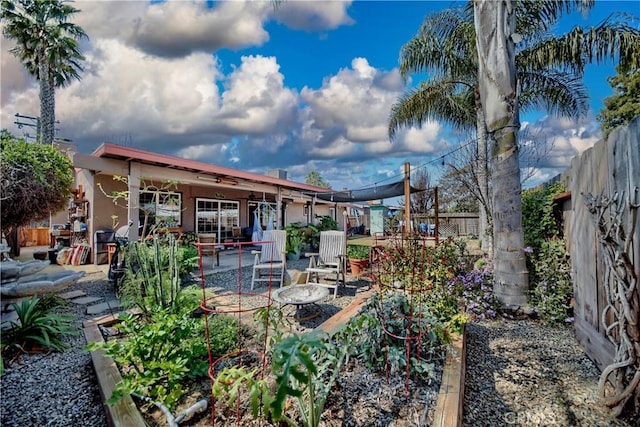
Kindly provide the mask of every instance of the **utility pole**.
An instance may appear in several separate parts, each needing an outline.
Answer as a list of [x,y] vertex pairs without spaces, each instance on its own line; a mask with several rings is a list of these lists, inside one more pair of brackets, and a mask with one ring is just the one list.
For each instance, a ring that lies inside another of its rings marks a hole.
[[[41,128],[40,117],[29,116],[16,113],[15,115],[16,119],[14,122],[20,130],[24,127],[34,128],[36,130],[36,134],[34,137],[27,132],[23,132],[24,137],[27,139],[31,138],[37,140],[35,141],[40,141]],[[55,134],[56,131],[59,131],[59,129],[54,129],[54,141],[56,141]],[[59,120],[55,120],[55,124],[60,124]]]
[[[29,135],[27,132],[23,132],[24,137],[28,139],[28,138],[32,138],[39,141],[40,133],[40,118],[31,116],[23,115],[16,113],[15,115],[16,119],[15,124],[21,129],[26,126],[27,127],[36,129],[36,135],[34,136]],[[22,119],[28,121],[19,121]]]
[[405,207],[404,218],[405,226],[403,231],[406,233],[411,233],[411,222],[410,212],[411,204],[410,181],[410,163],[405,161],[404,166],[404,175],[405,173],[404,186]]

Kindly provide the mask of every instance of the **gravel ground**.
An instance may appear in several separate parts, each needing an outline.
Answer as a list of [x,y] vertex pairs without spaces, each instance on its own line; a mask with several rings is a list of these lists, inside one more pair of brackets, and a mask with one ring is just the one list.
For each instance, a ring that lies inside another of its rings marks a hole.
[[574,337],[573,329],[569,327],[553,328],[532,320],[480,322],[467,326],[467,358],[465,384],[464,426],[514,426],[638,426],[638,420],[627,423],[609,416],[607,408],[598,401],[597,384],[600,373],[596,366],[585,354]]
[[[576,341],[571,328],[551,328],[530,320],[474,323],[468,326],[466,385],[464,415],[464,426],[544,425],[575,426],[627,426],[638,425],[633,422],[627,423],[609,417],[606,409],[599,404],[597,394],[598,369],[585,355]],[[89,353],[83,350],[85,343],[83,335],[67,339],[72,349],[62,353],[24,355],[5,370],[0,382],[1,403],[0,426],[92,426],[101,427],[107,425]],[[321,321],[348,304],[358,292],[368,289],[368,283],[363,281],[349,283],[346,289],[341,288],[337,299],[328,298],[320,303],[322,316],[298,323],[300,332],[312,328]],[[81,290],[88,294],[110,299],[115,296],[101,272],[85,276],[65,291]],[[237,282],[235,270],[206,277],[208,286],[228,288]],[[90,317],[85,314],[86,306],[71,304],[62,311],[76,317],[79,328],[83,320]],[[251,269],[243,268],[243,287],[249,288]],[[290,262],[288,268],[302,270],[307,264],[306,260]]]

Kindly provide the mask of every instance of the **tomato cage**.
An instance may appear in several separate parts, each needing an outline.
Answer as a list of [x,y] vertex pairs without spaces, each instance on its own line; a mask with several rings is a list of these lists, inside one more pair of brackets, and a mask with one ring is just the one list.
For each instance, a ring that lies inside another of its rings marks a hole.
[[[205,331],[209,362],[208,374],[211,380],[211,426],[241,425],[244,416],[249,416],[248,412],[249,389],[242,383],[265,380],[268,366],[266,351],[269,337],[277,326],[271,323],[271,313],[277,313],[278,309],[272,311],[273,300],[271,296],[273,283],[281,283],[282,278],[277,277],[279,260],[278,255],[274,253],[269,256],[273,269],[268,269],[262,280],[262,285],[253,290],[251,285],[256,268],[248,262],[253,256],[257,257],[260,250],[264,251],[273,241],[264,241],[256,242],[237,242],[221,244],[211,243],[197,243],[198,250],[202,296],[200,308],[205,316]],[[213,327],[212,322],[216,320],[216,316],[228,316],[235,319],[236,344],[234,350],[217,355],[212,340]],[[234,402],[218,399],[213,395],[216,388],[228,386],[237,380],[236,390],[237,396]],[[226,270],[227,283],[215,283],[215,273]],[[217,264],[211,272],[206,270],[210,258],[213,266],[217,259]],[[220,267],[220,252],[225,260],[225,266]],[[230,261],[235,255],[237,262],[235,269]],[[234,274],[233,283],[229,283],[229,276]],[[262,426],[262,417],[258,417],[257,423]],[[253,318],[257,311],[261,314],[258,319]],[[256,333],[249,332],[253,330],[260,331]],[[261,263],[264,267],[264,256]]]
[[[404,233],[377,240],[372,250],[372,277],[379,294],[375,297],[376,309],[384,334],[381,344],[385,354],[385,371],[388,381],[391,371],[399,371],[398,367],[404,363],[405,386],[405,395],[409,397],[411,372],[422,359],[424,348],[423,341],[433,333],[430,326],[433,318],[426,301],[433,286],[433,278],[430,274],[427,265],[434,262],[433,252],[435,248],[435,242],[417,234]],[[398,349],[403,349],[401,355]]]

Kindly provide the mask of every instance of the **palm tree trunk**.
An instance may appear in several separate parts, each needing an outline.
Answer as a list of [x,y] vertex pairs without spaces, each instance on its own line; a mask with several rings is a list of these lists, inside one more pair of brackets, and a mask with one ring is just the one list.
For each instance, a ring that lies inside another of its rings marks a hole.
[[488,139],[491,149],[491,165],[494,237],[494,294],[508,307],[515,307],[527,304],[528,276],[525,255],[523,250],[524,242],[522,221],[520,171],[518,159],[517,134],[519,123],[516,89],[515,56],[515,46],[510,37],[515,31],[515,0],[474,0],[474,15],[479,63],[478,71],[480,94],[487,127]]
[[49,66],[44,59],[39,61],[40,104],[41,108],[40,115],[40,143],[49,144],[53,143],[54,133],[55,109],[53,84],[49,76]]
[[476,167],[480,199],[479,208],[479,234],[481,242],[481,249],[489,255],[493,260],[493,233],[491,225],[492,223],[491,202],[488,183],[489,181],[488,160],[487,155],[487,133],[484,115],[478,90],[475,90],[476,94],[476,111],[477,123],[476,127],[477,143],[477,160]]

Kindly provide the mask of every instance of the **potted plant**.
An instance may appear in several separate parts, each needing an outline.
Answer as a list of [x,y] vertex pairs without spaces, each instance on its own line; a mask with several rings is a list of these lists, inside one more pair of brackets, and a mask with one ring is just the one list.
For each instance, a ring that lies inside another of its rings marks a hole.
[[348,257],[352,275],[360,276],[369,265],[370,247],[365,245],[347,245],[347,259]]
[[294,222],[285,227],[287,234],[286,244],[287,258],[289,260],[297,260],[299,259],[305,244],[304,240],[305,238],[305,229],[301,222]]

